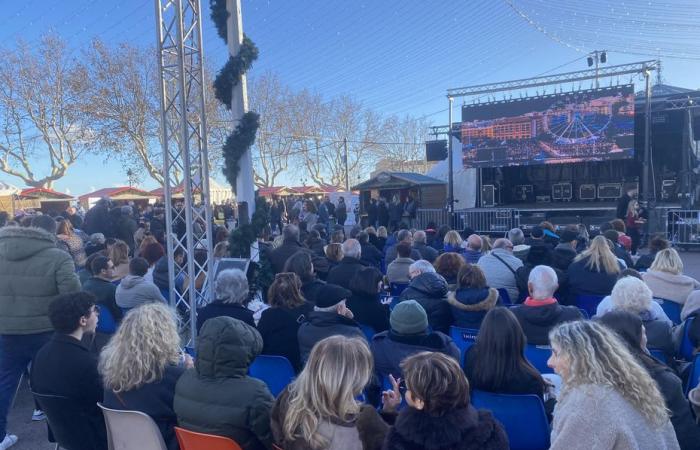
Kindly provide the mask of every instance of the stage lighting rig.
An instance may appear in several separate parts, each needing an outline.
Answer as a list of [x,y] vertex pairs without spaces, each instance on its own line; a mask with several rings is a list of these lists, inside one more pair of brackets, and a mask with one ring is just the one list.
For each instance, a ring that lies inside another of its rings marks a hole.
[[599,64],[603,64],[607,62],[607,54],[606,50],[598,51],[600,50],[596,50],[592,52],[587,56],[587,61],[588,67],[595,65],[596,74],[595,81],[595,87],[599,89],[599,80],[597,75],[599,68]]

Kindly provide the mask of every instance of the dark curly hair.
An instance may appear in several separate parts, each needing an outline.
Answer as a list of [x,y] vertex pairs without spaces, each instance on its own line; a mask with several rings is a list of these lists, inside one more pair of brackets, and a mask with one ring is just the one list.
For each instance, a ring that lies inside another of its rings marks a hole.
[[452,252],[446,252],[441,255],[435,260],[434,265],[437,273],[448,279],[456,279],[461,267],[465,264],[465,260],[459,254]]
[[57,297],[49,304],[48,312],[49,318],[54,328],[58,333],[69,334],[75,331],[80,326],[79,322],[81,317],[90,315],[90,310],[96,303],[96,298],[92,293],[84,292],[74,292],[76,293],[64,294]]

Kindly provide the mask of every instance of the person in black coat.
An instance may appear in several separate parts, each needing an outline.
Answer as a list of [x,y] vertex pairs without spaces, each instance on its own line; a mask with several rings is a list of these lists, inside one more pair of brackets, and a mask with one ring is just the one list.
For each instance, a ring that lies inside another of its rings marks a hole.
[[361,244],[355,239],[347,239],[342,245],[343,258],[338,265],[330,270],[326,279],[327,283],[335,284],[343,287],[349,289],[350,280],[361,270],[367,266],[361,263]]
[[647,343],[642,320],[639,316],[629,312],[616,310],[607,313],[597,318],[602,324],[616,332],[621,338],[631,352],[656,382],[668,408],[671,412],[670,417],[673,426],[681,449],[696,449],[700,440],[700,430],[692,416],[690,404],[684,394],[682,382],[676,374],[668,367],[649,355],[646,350]]
[[558,287],[556,293],[558,298],[567,299],[566,294],[567,284],[567,273],[553,267],[553,261],[552,252],[549,247],[543,244],[531,245],[523,265],[516,270],[516,282],[520,295],[518,302],[522,302],[527,297],[528,291],[528,281],[531,270],[538,265],[545,265],[553,268],[557,276]]
[[[107,449],[107,438],[103,415],[96,403],[103,401],[103,387],[97,368],[97,359],[82,342],[84,335],[94,334],[98,321],[99,309],[92,294],[84,292],[61,295],[53,300],[49,306],[49,318],[57,333],[38,351],[32,362],[30,377],[31,388],[36,393],[67,397],[83,414],[90,426],[84,430],[78,440],[85,442],[85,449]],[[53,420],[49,412],[49,422]]]
[[651,266],[658,252],[664,249],[669,248],[669,241],[662,236],[656,236],[651,238],[649,242],[649,254],[641,255],[637,260],[634,266],[635,269],[639,271],[644,271],[648,270]]
[[336,205],[335,212],[336,220],[338,225],[343,226],[347,219],[347,206],[345,202],[344,197],[341,196],[338,200],[338,204]]
[[318,292],[326,282],[317,279],[311,257],[307,252],[299,251],[290,257],[284,267],[284,272],[296,274],[300,280],[301,284],[301,291],[305,300],[314,305],[318,297]]
[[298,276],[293,273],[286,272],[276,275],[275,279],[268,290],[267,301],[270,307],[262,312],[257,328],[263,339],[263,347],[262,354],[283,356],[289,360],[297,373],[302,369],[297,334],[300,326],[313,310],[313,305],[303,299],[301,292],[301,282]]
[[372,198],[367,206],[367,210],[368,226],[372,227],[377,226],[378,214],[378,209],[377,200],[374,198]]
[[381,198],[377,205],[377,218],[378,226],[389,227],[389,210],[385,199]]
[[133,207],[126,205],[120,208],[120,215],[115,224],[114,225],[114,237],[125,242],[129,248],[131,254],[133,254],[135,245],[134,234],[138,228],[138,224],[133,217]]
[[549,345],[549,331],[555,326],[563,322],[582,319],[581,311],[576,306],[561,306],[553,296],[557,288],[557,275],[551,267],[540,265],[532,269],[529,276],[528,286],[530,295],[522,305],[514,306],[511,310],[518,320],[527,339],[527,344],[538,345]]
[[574,304],[577,295],[587,295],[604,297],[611,293],[622,267],[617,258],[613,253],[608,239],[599,235],[592,240],[588,249],[582,253],[572,262],[567,271],[569,304]]
[[255,327],[255,323],[253,317],[253,313],[246,306],[250,297],[248,282],[245,274],[240,269],[227,269],[219,272],[214,283],[214,289],[215,301],[198,310],[197,319],[197,330],[199,331],[204,323],[210,318],[222,316],[228,316],[242,321],[250,326]]
[[552,266],[557,269],[564,271],[566,271],[577,255],[578,236],[577,232],[567,228],[560,235],[559,244],[554,249],[552,253]]
[[319,231],[314,229],[310,231],[306,239],[305,243],[306,247],[310,250],[316,255],[320,257],[325,257],[324,248],[326,243],[321,237]]
[[118,322],[122,319],[122,311],[116,303],[115,295],[117,287],[112,281],[114,273],[114,264],[110,259],[104,256],[97,256],[92,259],[90,269],[93,275],[82,284],[83,291],[90,292],[95,296],[97,304],[108,309],[115,321]]
[[353,313],[355,320],[361,324],[369,326],[376,332],[385,331],[389,329],[389,309],[387,305],[383,305],[380,301],[380,294],[382,274],[372,268],[368,267],[358,271],[350,282],[349,286],[352,293],[351,298],[347,300],[347,306]]
[[400,301],[409,300],[416,300],[426,311],[430,325],[434,330],[449,334],[449,328],[453,322],[451,307],[447,300],[448,285],[445,279],[440,275],[436,273],[434,268],[431,264],[424,260],[419,260],[412,264],[409,269],[409,274],[411,281],[409,285],[400,295]]
[[369,234],[363,231],[357,234],[357,239],[360,244],[361,248],[361,260],[365,265],[374,267],[380,269],[383,257],[383,253],[370,243]]
[[[406,401],[409,406],[401,411],[385,439],[384,450],[436,450],[440,449],[469,450],[507,450],[509,447],[507,435],[502,426],[489,411],[477,410],[470,404],[469,383],[457,361],[440,353],[423,352],[407,358],[402,364],[406,386]],[[392,379],[393,390],[383,394],[385,415],[395,410],[401,401],[401,394],[397,381]]]
[[480,266],[467,263],[460,268],[457,279],[458,283],[457,289],[454,293],[450,292],[448,296],[448,301],[452,308],[452,312],[454,319],[454,325],[462,328],[479,329],[484,318],[489,311],[502,303],[498,292],[495,288],[491,288],[487,285],[485,276]]
[[88,210],[85,216],[83,227],[83,231],[90,235],[96,233],[100,233],[107,237],[113,237],[112,223],[109,212],[109,200],[104,198],[95,203],[97,204]]
[[271,252],[269,256],[270,262],[275,273],[283,272],[286,261],[295,253],[299,251],[304,251],[312,255],[312,260],[317,272],[327,272],[327,263],[324,258],[320,257],[301,245],[299,240],[300,234],[299,228],[294,225],[290,224],[284,227],[283,234],[283,244]]
[[398,230],[401,221],[403,213],[403,206],[397,197],[394,197],[389,207],[389,223],[392,231]]

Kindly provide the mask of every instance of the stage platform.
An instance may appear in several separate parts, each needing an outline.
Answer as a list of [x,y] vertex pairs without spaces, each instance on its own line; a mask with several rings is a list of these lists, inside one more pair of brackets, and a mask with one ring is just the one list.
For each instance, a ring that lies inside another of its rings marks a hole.
[[521,212],[537,212],[560,211],[587,211],[616,210],[616,202],[560,202],[538,203],[517,203],[501,205],[496,206],[496,208],[510,208],[518,210]]

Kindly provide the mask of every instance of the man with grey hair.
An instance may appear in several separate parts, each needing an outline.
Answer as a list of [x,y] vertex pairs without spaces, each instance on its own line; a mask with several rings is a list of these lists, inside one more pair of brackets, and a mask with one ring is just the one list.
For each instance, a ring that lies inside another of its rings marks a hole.
[[436,273],[435,269],[432,264],[425,260],[418,260],[409,266],[409,276],[411,279],[410,285],[400,294],[400,301],[407,300],[415,300],[424,308],[428,316],[428,321],[433,330],[445,333],[449,333],[449,328],[453,322],[452,311],[447,299],[448,285],[446,281],[440,274]]
[[[393,260],[397,258],[397,251],[396,246],[398,243],[405,242],[412,246],[413,246],[413,236],[410,230],[405,229],[401,229],[396,233],[397,240],[396,244],[393,245],[387,249],[385,257],[385,265],[388,266]],[[414,248],[412,248],[410,258],[416,261],[422,259],[421,254]]]
[[329,283],[339,285],[348,290],[350,281],[362,268],[367,267],[361,263],[361,246],[358,240],[354,239],[347,239],[342,245],[343,259],[334,267],[329,271],[326,281]]
[[462,255],[467,263],[476,264],[482,255],[481,248],[482,250],[482,241],[480,236],[476,234],[471,234],[466,241],[466,248]]
[[525,237],[522,229],[518,228],[514,228],[508,231],[507,236],[508,240],[510,240],[513,245],[513,255],[520,259],[523,263],[526,260],[530,246],[525,244]]
[[421,259],[427,260],[428,262],[433,263],[438,256],[438,251],[431,247],[426,244],[427,237],[425,231],[419,230],[413,234],[413,248],[419,252],[421,256],[420,260]]
[[301,244],[299,240],[300,234],[299,228],[295,225],[289,224],[284,227],[282,234],[283,238],[283,243],[269,254],[269,259],[275,274],[283,272],[286,261],[293,255],[299,251],[307,252],[311,256],[314,267],[317,273],[328,273],[328,259],[312,252]]
[[558,280],[556,272],[550,266],[538,265],[533,268],[529,274],[528,283],[529,296],[522,305],[511,308],[519,322],[526,336],[528,344],[535,345],[549,345],[549,331],[557,325],[564,322],[582,319],[583,317],[578,307],[560,305],[554,296],[554,292],[558,289]]
[[349,337],[357,337],[367,339],[357,323],[351,310],[347,308],[346,302],[352,295],[351,291],[335,284],[327,283],[321,287],[313,312],[309,313],[307,319],[299,328],[297,334],[301,359],[304,363],[308,359],[309,353],[315,344],[325,338],[334,335],[341,335]]
[[481,257],[477,264],[481,268],[484,273],[488,286],[497,289],[506,289],[511,302],[516,302],[519,296],[519,291],[517,285],[516,271],[523,266],[523,262],[512,254],[513,244],[508,239],[500,238],[494,242],[492,251],[488,254]]
[[255,327],[253,312],[246,308],[250,297],[249,292],[249,284],[245,273],[239,269],[226,269],[219,272],[214,283],[213,290],[215,297],[214,301],[202,308],[198,309],[197,318],[197,330],[199,331],[206,320],[214,317],[227,316],[240,320],[253,327]]

